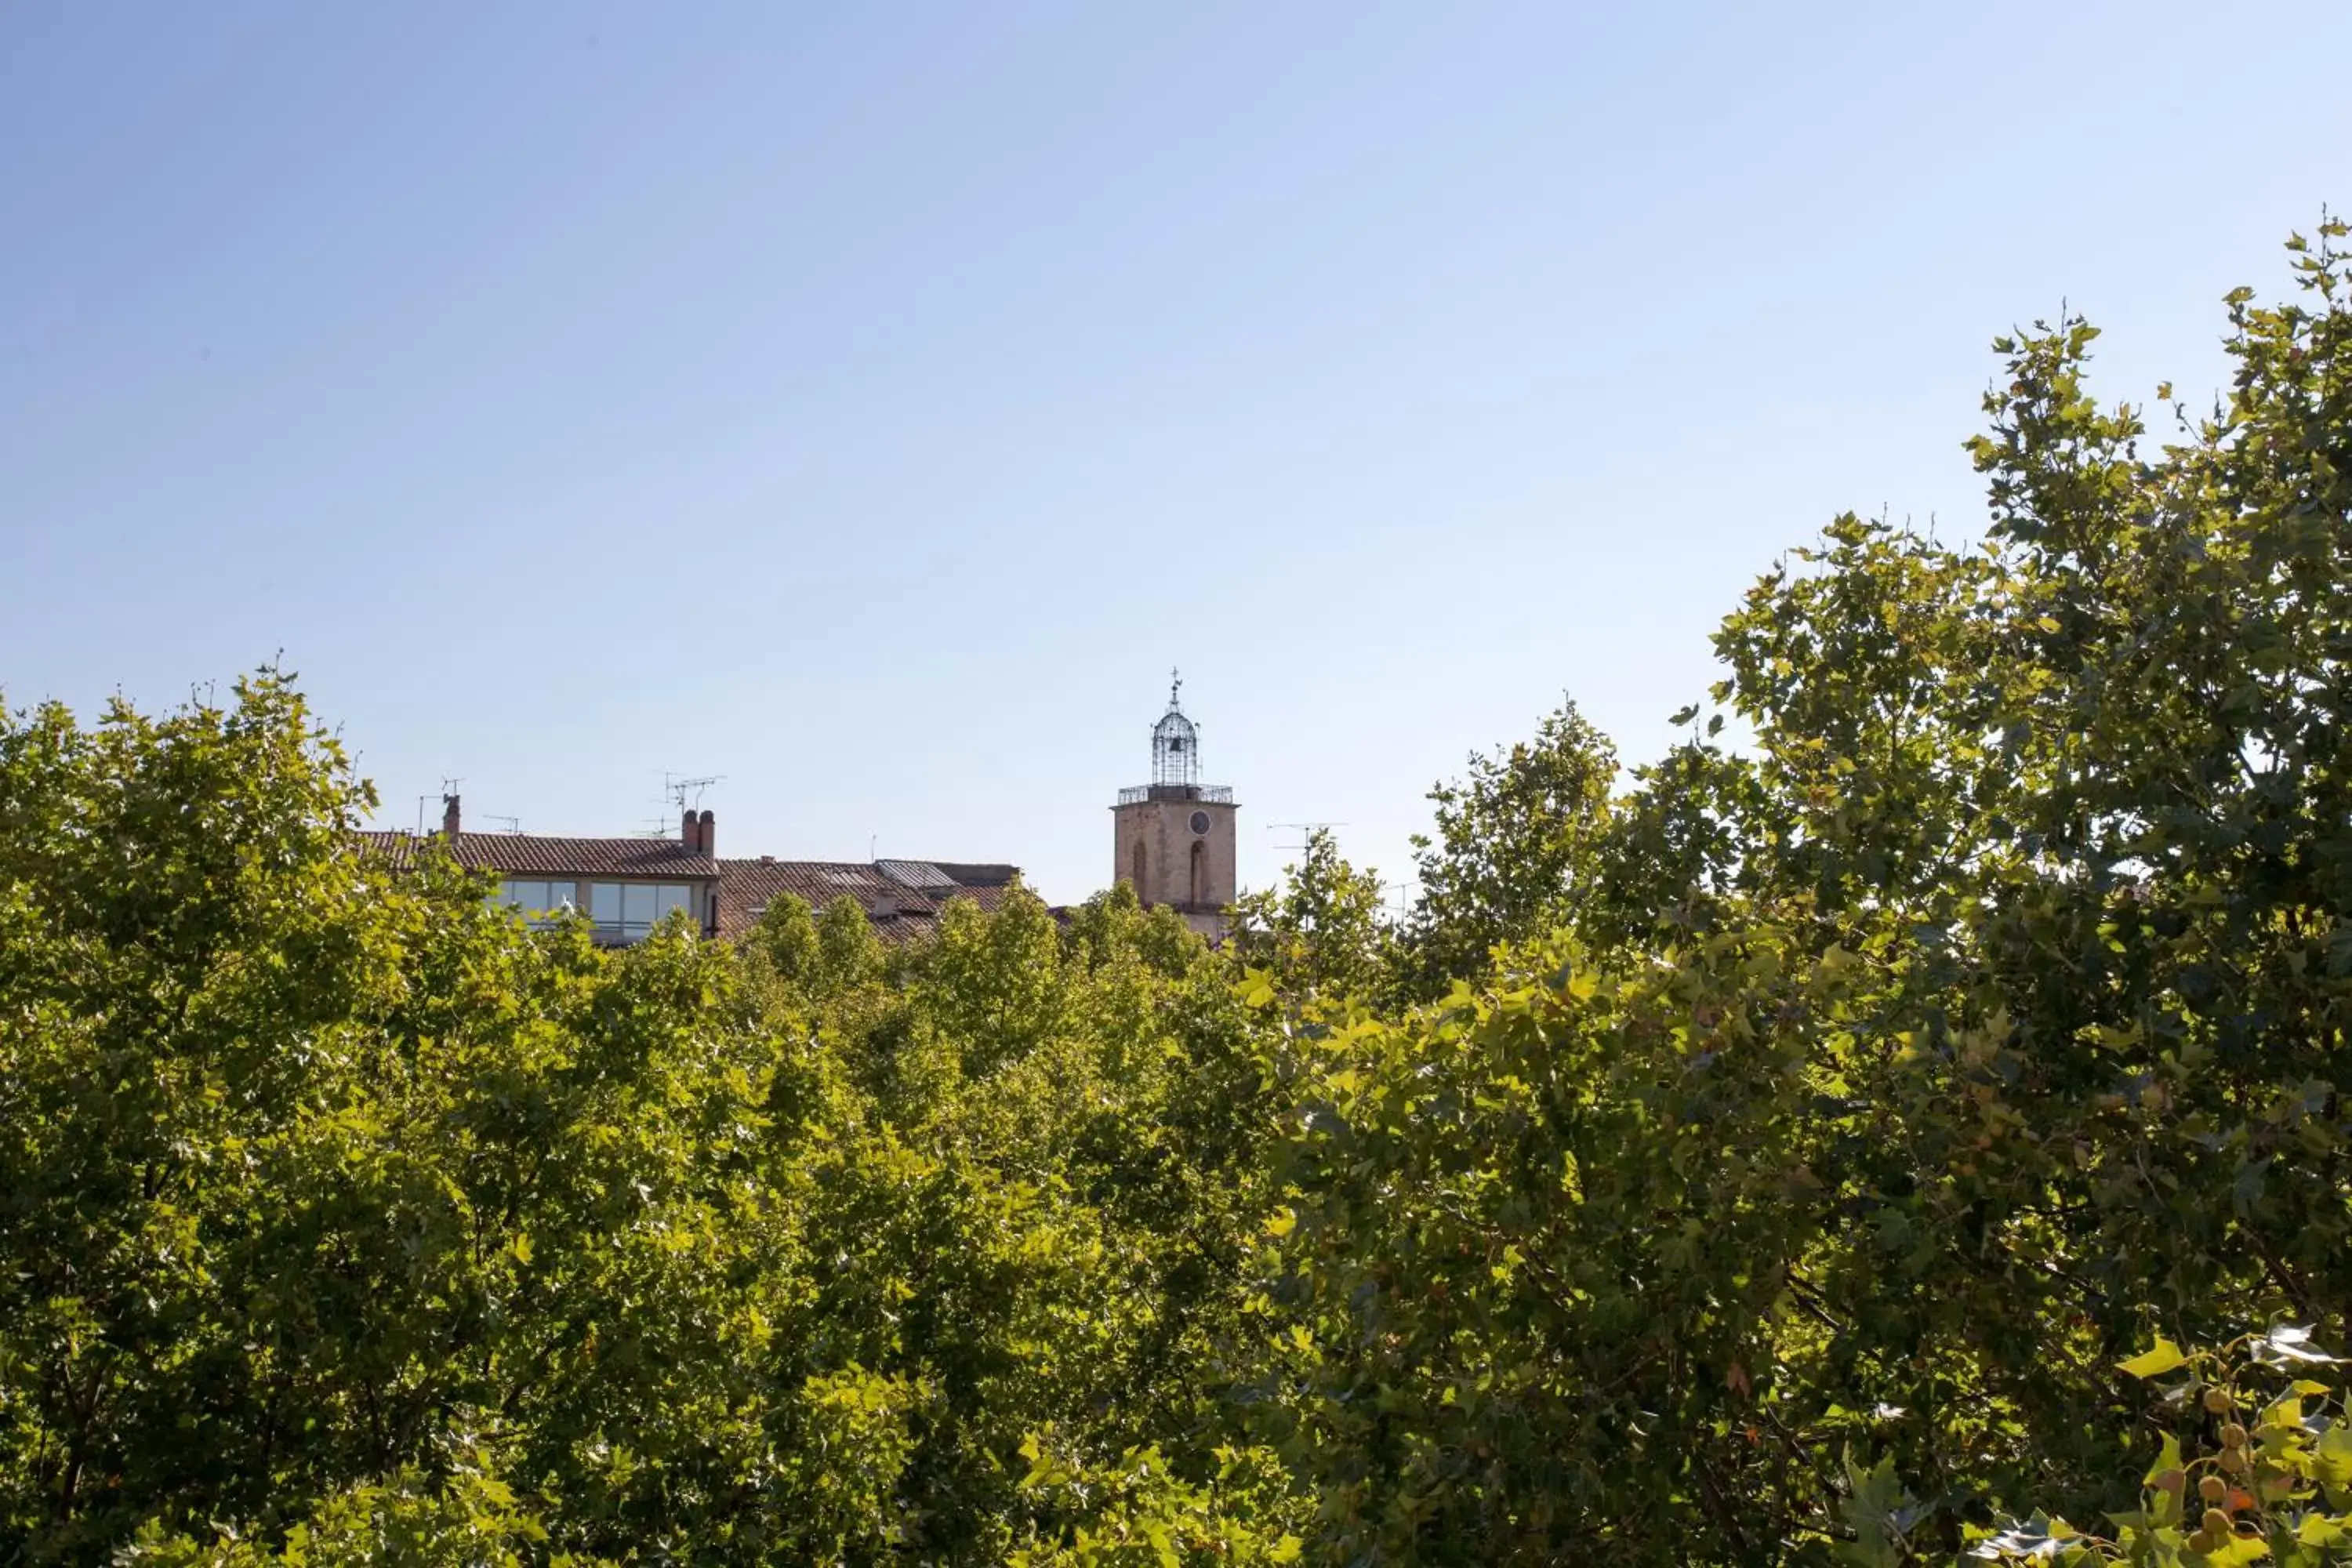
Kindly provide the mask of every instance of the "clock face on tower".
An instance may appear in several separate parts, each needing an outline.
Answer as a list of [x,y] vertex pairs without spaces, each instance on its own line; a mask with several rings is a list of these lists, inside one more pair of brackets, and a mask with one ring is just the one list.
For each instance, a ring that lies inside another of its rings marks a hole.
[[1192,831],[1197,836],[1205,836],[1210,832],[1212,824],[1210,815],[1202,811],[1195,811],[1191,817],[1190,824]]

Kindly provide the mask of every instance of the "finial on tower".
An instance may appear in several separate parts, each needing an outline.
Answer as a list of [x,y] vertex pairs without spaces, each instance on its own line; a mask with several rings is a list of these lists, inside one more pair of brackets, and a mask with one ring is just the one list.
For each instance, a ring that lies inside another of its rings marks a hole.
[[1181,682],[1181,672],[1175,668],[1171,667],[1171,683],[1170,700],[1170,708],[1172,711],[1180,707],[1179,697]]

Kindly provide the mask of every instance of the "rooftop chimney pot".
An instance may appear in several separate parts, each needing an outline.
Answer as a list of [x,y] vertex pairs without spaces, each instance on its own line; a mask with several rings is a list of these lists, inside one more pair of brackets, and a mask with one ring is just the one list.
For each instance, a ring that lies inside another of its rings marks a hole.
[[459,835],[461,824],[460,795],[455,794],[444,795],[444,816],[442,825],[443,836],[453,840]]
[[699,815],[698,843],[699,853],[707,857],[715,857],[715,818],[713,811],[706,808]]

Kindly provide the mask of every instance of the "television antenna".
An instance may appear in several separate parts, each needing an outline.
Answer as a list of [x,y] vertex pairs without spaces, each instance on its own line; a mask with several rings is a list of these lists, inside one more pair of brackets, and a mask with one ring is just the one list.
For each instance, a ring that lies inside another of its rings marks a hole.
[[[435,796],[429,794],[424,794],[417,796],[418,813],[415,833],[418,837],[424,837],[428,805]],[[459,777],[443,776],[440,781],[440,796],[446,805],[447,797],[456,793],[457,787],[465,781]]]
[[486,814],[488,820],[507,825],[502,830],[509,836],[520,836],[521,832],[520,816],[504,816],[493,814]]
[[1300,833],[1302,837],[1300,843],[1278,845],[1276,848],[1286,852],[1304,852],[1307,846],[1307,841],[1316,832],[1348,826],[1348,823],[1341,821],[1307,821],[1266,824],[1266,830],[1287,829]]
[[724,775],[684,777],[665,771],[664,795],[679,812],[688,809],[698,809],[703,793],[709,788],[723,781]]

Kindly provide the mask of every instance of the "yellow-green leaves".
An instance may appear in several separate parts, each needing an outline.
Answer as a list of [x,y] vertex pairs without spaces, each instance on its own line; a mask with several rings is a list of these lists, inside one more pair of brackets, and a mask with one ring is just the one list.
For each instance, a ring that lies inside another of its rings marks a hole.
[[2137,1355],[2117,1363],[2120,1370],[2135,1377],[2145,1379],[2161,1375],[2187,1363],[2188,1358],[2175,1343],[2159,1335],[2152,1348]]

